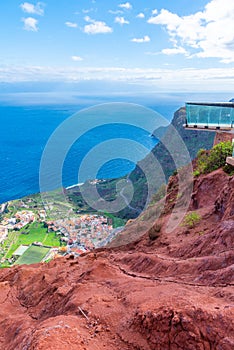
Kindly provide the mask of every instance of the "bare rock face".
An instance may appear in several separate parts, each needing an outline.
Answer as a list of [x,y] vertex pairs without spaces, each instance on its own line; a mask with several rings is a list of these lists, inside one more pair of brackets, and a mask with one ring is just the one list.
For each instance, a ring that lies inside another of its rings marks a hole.
[[214,141],[214,145],[215,145],[221,142],[232,141],[233,135],[230,133],[220,132],[216,132]]
[[[221,169],[211,174],[203,175],[195,180],[190,210],[199,213],[201,220],[192,228],[178,227],[168,235],[165,227],[170,214],[173,192],[164,203],[167,209],[160,219],[160,227],[157,221],[147,226],[149,215],[152,219],[153,207],[151,212],[128,224],[125,231],[121,236],[125,244],[121,246],[119,241],[117,246],[96,251],[75,259],[71,257],[59,258],[48,263],[16,267],[0,270],[0,349],[9,350],[97,350],[103,349],[114,350],[234,350],[234,215],[233,211],[234,195],[234,178],[225,174]],[[149,234],[153,229],[157,234],[154,240],[150,239]],[[134,230],[137,234],[137,241],[133,242]],[[176,187],[171,182],[171,187],[176,194]],[[197,203],[194,208],[194,197]],[[139,238],[139,230],[143,231]]]

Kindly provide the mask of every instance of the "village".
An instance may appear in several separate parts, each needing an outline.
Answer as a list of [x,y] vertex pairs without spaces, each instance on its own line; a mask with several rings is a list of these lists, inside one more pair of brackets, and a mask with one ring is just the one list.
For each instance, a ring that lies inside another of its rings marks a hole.
[[49,249],[40,261],[44,261],[62,255],[71,254],[78,256],[95,248],[99,248],[109,243],[119,231],[113,228],[112,219],[99,214],[86,214],[82,215],[71,213],[71,217],[60,219],[47,219],[46,210],[40,207],[30,211],[22,201],[14,213],[7,209],[7,205],[1,207],[0,234],[1,262],[7,262],[11,264],[17,263],[17,261],[23,261],[22,256],[27,253],[27,248],[31,247],[32,245],[42,249]]
[[95,215],[89,215],[85,214],[87,215],[83,215],[66,219],[59,219],[59,220],[44,222],[48,227],[48,232],[54,231],[61,236],[60,240],[67,243],[68,252],[73,252],[79,254],[85,251],[91,250],[102,246],[108,243],[108,241],[112,238],[113,228],[111,220],[103,216]]

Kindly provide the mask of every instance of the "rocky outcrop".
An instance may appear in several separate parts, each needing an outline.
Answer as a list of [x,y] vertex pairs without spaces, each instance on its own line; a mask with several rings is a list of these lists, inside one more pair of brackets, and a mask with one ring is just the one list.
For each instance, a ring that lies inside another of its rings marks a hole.
[[[168,181],[169,177],[171,176],[178,166],[185,166],[188,162],[188,156],[183,161],[183,153],[180,148],[181,144],[177,145],[180,156],[177,160],[180,158],[180,165],[176,165],[173,156],[169,150],[169,146],[176,130],[183,141],[184,146],[187,149],[190,160],[193,160],[196,156],[199,149],[208,149],[212,148],[214,141],[215,133],[196,130],[186,130],[183,125],[186,123],[186,111],[184,107],[175,112],[170,126],[168,126],[163,132],[160,127],[160,131],[156,133],[160,140],[149,155],[138,164],[129,177],[134,185],[134,195],[131,206],[135,208],[135,212],[129,212],[123,211],[123,215],[127,215],[130,217],[135,217],[139,214],[137,211],[142,210],[146,203],[148,194],[147,180],[145,176],[145,173],[151,174],[151,178],[153,178],[155,183],[155,187],[154,191],[157,191],[165,180]],[[152,162],[152,156],[159,162],[158,167],[161,167],[163,172],[163,178],[160,179],[160,171],[155,170],[155,162]],[[141,169],[145,169],[143,173]]]
[[221,142],[232,141],[233,137],[233,134],[226,132],[216,132],[215,138],[214,141],[214,145],[215,145]]
[[[137,219],[130,222],[112,247],[95,251],[77,258],[70,256],[46,263],[28,266],[19,266],[0,271],[0,349],[11,350],[80,350],[103,349],[114,350],[232,350],[234,346],[234,256],[234,177],[229,176],[221,170],[195,178],[189,212],[199,213],[200,220],[192,227],[178,225],[172,232],[168,233],[166,227],[173,208],[172,201],[178,200],[176,175],[170,179],[169,192],[164,203],[165,209],[157,220],[154,216],[159,202],[150,207]],[[154,239],[150,238],[150,232],[156,232]]]

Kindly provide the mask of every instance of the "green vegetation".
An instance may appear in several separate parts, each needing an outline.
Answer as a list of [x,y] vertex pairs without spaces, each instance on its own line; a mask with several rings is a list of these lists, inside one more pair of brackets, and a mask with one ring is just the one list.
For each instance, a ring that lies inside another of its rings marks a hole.
[[[88,185],[88,183],[85,183],[82,188],[82,190],[78,187],[71,188],[66,190],[66,195],[70,203],[73,207],[75,212],[79,213],[80,215],[87,214],[98,214],[98,212],[85,202],[85,200],[82,195],[83,191],[87,193],[89,198],[92,198],[92,186]],[[108,202],[114,201],[116,199],[118,192],[118,186],[121,181],[126,180],[126,177],[115,179],[100,180],[95,186],[101,198]],[[116,228],[125,225],[125,224],[129,217],[128,213],[130,209],[126,208],[126,209],[120,212],[116,213],[116,215],[106,212],[102,214],[112,219],[113,221],[113,227]],[[126,192],[123,193],[126,195]]]
[[116,228],[124,226],[126,224],[126,220],[123,219],[115,216],[112,214],[108,213],[104,213],[104,217],[105,216],[108,218],[112,219],[112,222],[113,228]]
[[[162,198],[163,192],[163,186],[160,190],[161,183],[165,179],[159,180],[155,170],[155,165],[151,158],[153,154],[156,159],[160,159],[160,163],[166,182],[176,169],[176,165],[162,138],[164,137],[168,140],[173,139],[173,128],[169,128],[160,130],[159,134],[156,133],[161,141],[157,144],[149,155],[139,163],[127,178],[131,181],[134,188],[134,195],[129,206],[114,215],[126,219],[136,218],[145,207],[148,196],[148,184],[150,178],[150,182],[154,187],[151,191],[151,193],[155,193],[159,190],[159,195],[154,195],[149,206],[153,206],[156,202]],[[195,158],[199,148],[210,149],[213,145],[215,133],[213,132],[205,132],[197,130],[186,130],[183,125],[186,123],[186,112],[185,108],[180,108],[174,115],[172,123],[182,138],[189,152],[191,159]],[[117,194],[116,190],[116,186],[119,181],[123,179],[124,178],[104,180],[97,184],[97,191],[103,199],[111,201],[115,200]],[[79,213],[83,213],[93,211],[85,201],[78,187],[76,187],[65,191],[68,199],[74,206]]]
[[25,252],[15,263],[16,265],[29,264],[38,263],[42,261],[42,260],[47,254],[50,250],[50,248],[35,246],[30,246]]
[[234,167],[232,165],[226,164],[223,168],[223,169],[228,175],[233,176],[234,174]]
[[35,242],[41,242],[44,246],[57,247],[61,245],[59,237],[53,232],[48,233],[47,230],[42,223],[35,222],[27,226],[29,228],[23,228],[19,231],[14,231],[10,232],[7,239],[4,243],[3,249],[4,248],[8,249],[7,253],[4,258],[10,258],[16,249],[21,245],[29,245]]
[[30,225],[26,231],[24,228],[20,231],[19,232],[21,233],[18,240],[19,243],[24,245],[28,245],[36,241],[43,243],[43,245],[50,246],[60,246],[60,241],[59,239],[54,232],[49,233],[47,232],[47,228],[45,228],[43,223],[41,223],[35,222]]
[[191,229],[192,228],[194,228],[201,220],[201,216],[196,212],[191,212],[189,213],[185,216],[183,221],[181,225],[182,226],[184,226]]
[[194,176],[198,176],[201,174],[206,174],[216,170],[221,167],[225,167],[227,157],[232,155],[232,143],[229,141],[225,141],[227,142],[222,142],[216,145],[209,151],[203,150],[205,149],[200,149],[197,155],[197,164],[196,168],[194,172]]
[[20,244],[18,246],[17,243],[18,237],[20,232],[12,231],[8,233],[8,237],[7,238],[4,242],[1,247],[1,253],[0,257],[3,258],[3,257],[7,258],[11,258],[13,252],[17,249]]
[[156,193],[152,196],[149,206],[153,206],[154,204],[158,202],[163,198],[164,198],[166,194],[167,188],[165,184],[163,184]]
[[124,178],[114,179],[101,180],[95,185],[91,185],[91,188],[89,182],[85,183],[82,187],[82,192],[79,187],[74,187],[66,190],[66,195],[68,199],[68,200],[73,206],[79,210],[79,213],[97,213],[90,205],[86,203],[85,199],[83,197],[82,193],[85,192],[89,198],[93,198],[92,197],[93,186],[95,186],[101,198],[105,199],[107,201],[111,201],[115,200],[117,195],[117,191],[116,188],[119,182],[125,178],[123,177]]

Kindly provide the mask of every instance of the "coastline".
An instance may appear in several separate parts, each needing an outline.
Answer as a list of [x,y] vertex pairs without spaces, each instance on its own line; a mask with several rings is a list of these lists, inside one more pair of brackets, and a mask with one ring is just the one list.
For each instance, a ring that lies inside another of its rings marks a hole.
[[85,184],[83,183],[80,183],[76,184],[66,187],[66,190],[71,189],[77,187],[79,187]]

